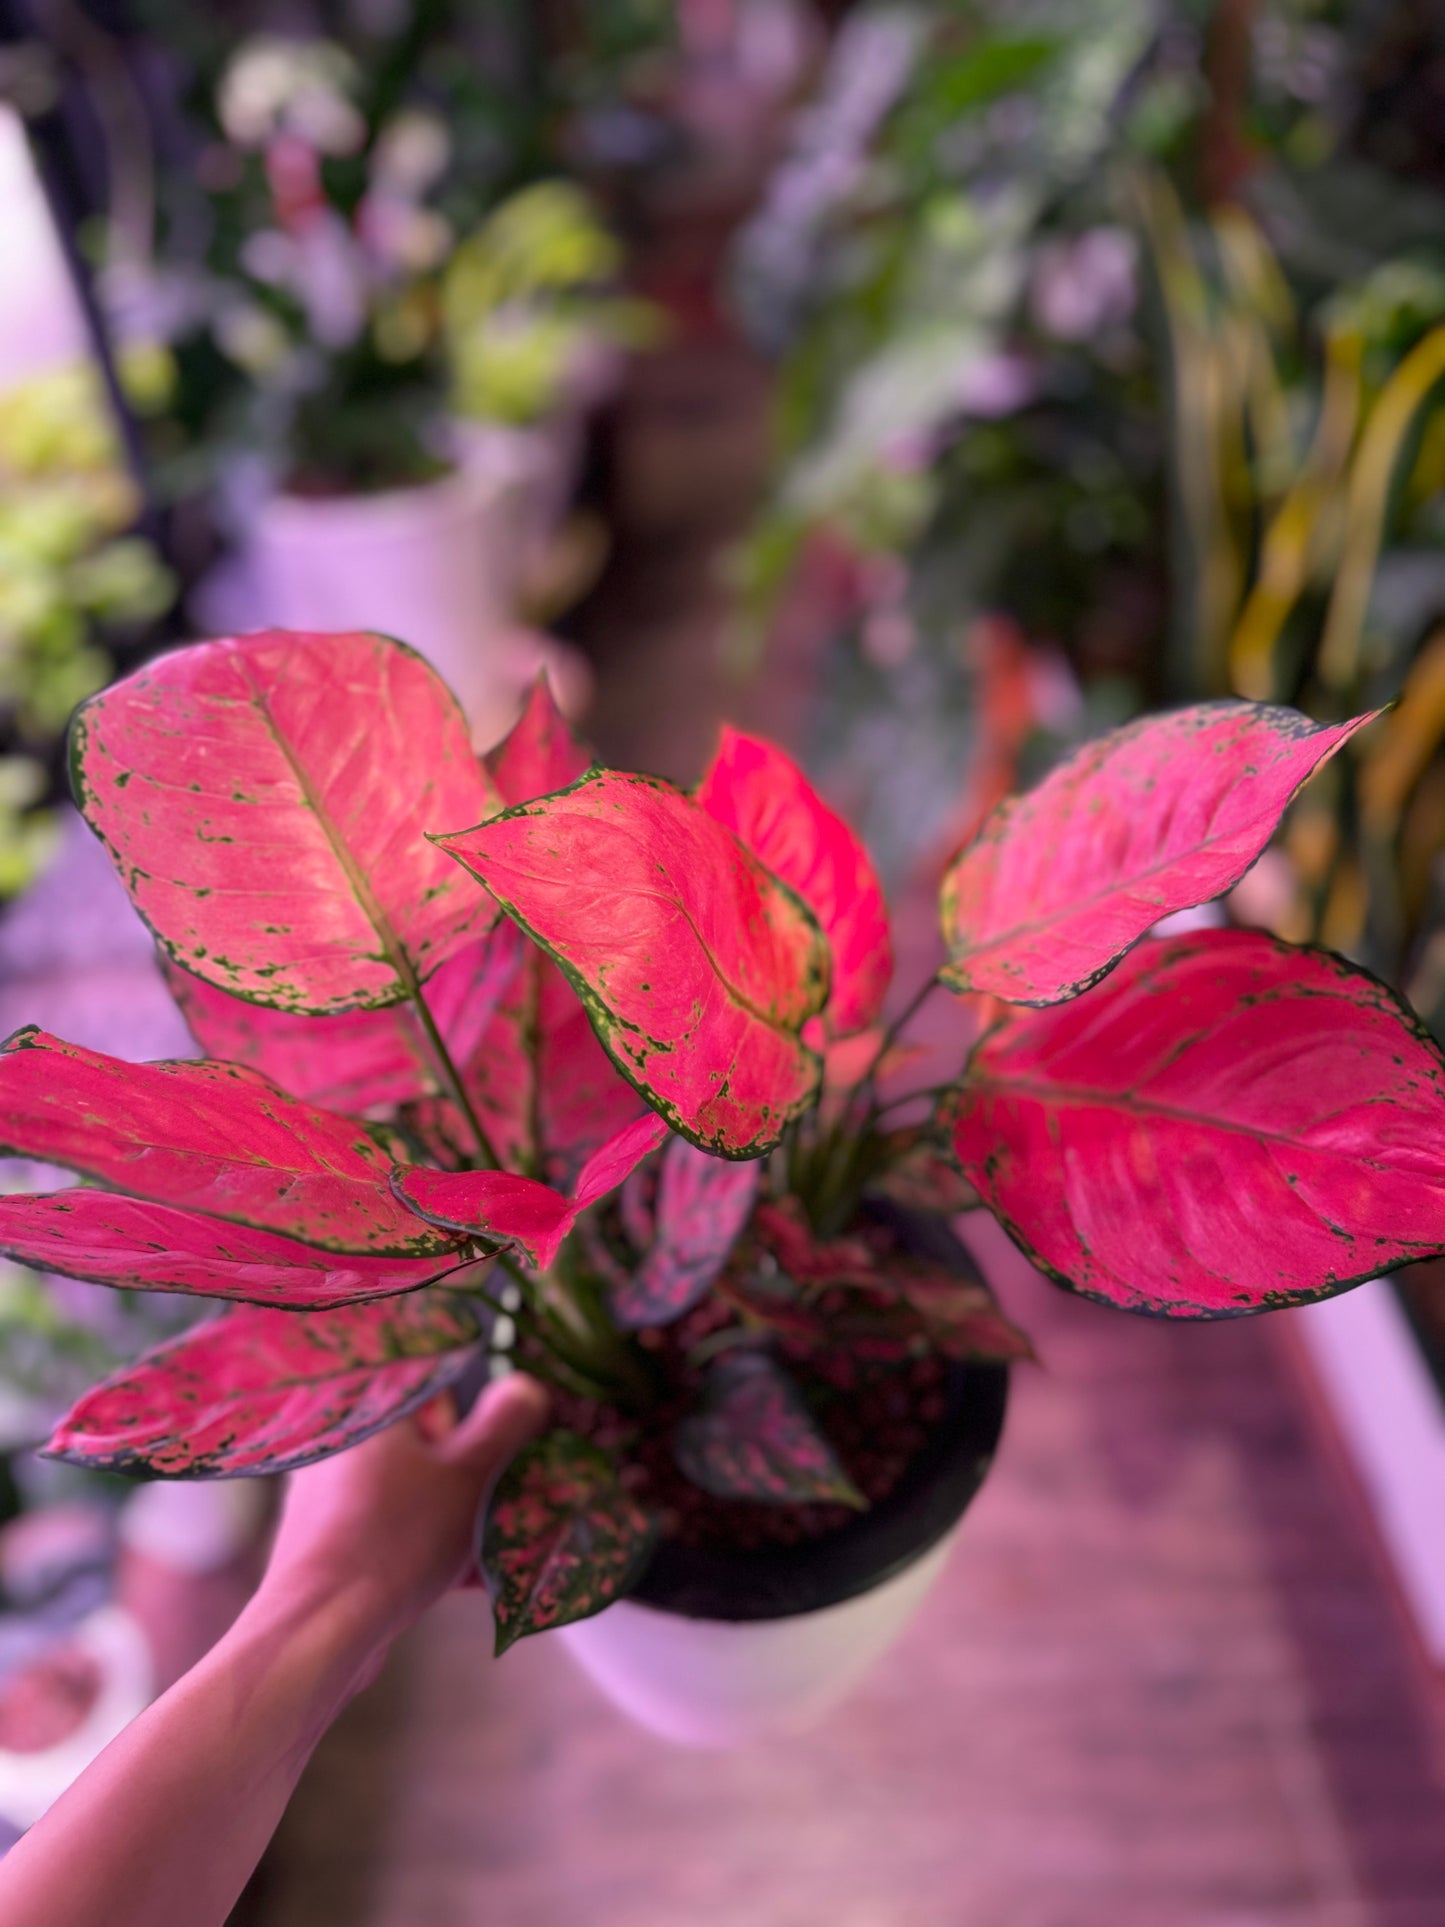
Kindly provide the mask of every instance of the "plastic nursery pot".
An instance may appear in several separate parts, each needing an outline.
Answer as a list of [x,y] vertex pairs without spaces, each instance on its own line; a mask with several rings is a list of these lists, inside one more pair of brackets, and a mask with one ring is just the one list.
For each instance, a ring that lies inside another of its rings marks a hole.
[[[1007,1397],[1007,1367],[970,1363],[950,1370],[945,1414],[890,1496],[825,1538],[761,1548],[659,1546],[636,1593],[598,1615],[553,1634],[611,1701],[648,1730],[678,1743],[725,1749],[807,1726],[840,1701],[901,1634],[944,1567],[965,1511],[984,1481],[1001,1435]],[[899,1218],[896,1227],[909,1248],[944,1262],[960,1262],[962,1249],[943,1223]]]

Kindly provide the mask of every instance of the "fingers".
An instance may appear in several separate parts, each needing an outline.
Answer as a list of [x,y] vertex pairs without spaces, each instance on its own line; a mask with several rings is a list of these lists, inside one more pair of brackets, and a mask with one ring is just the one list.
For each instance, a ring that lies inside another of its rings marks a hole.
[[542,1430],[548,1418],[550,1402],[547,1392],[536,1380],[518,1371],[490,1383],[465,1419],[447,1436],[440,1449],[450,1463],[465,1463],[483,1477],[501,1469],[511,1457]]

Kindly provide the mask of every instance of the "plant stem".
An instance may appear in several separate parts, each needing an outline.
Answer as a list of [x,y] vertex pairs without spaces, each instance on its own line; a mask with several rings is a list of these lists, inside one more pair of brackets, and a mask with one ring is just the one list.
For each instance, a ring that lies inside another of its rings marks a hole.
[[899,1038],[934,990],[940,986],[942,978],[936,973],[930,977],[885,1030],[877,1050],[857,1086],[859,1090],[874,1087],[882,1063]]
[[485,1164],[501,1169],[501,1162],[479,1118],[467,1092],[463,1081],[426,1001],[420,981],[408,969],[406,974],[409,985],[411,1001],[421,1023],[437,1065],[472,1133]]

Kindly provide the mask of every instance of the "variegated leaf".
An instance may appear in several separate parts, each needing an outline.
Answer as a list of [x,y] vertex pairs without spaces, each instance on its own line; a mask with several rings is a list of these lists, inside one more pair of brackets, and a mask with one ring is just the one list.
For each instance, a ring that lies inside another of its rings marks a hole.
[[1395,1265],[1445,1252],[1445,1063],[1438,1048],[1385,986],[1325,951],[1294,949],[1258,932],[1213,930],[1147,944],[1086,999],[1006,1020],[980,1040],[950,1111],[955,1150],[965,1173],[1017,1243],[1060,1283],[1123,1309],[1194,1318],[1224,1317],[1327,1297]]
[[626,1330],[672,1323],[701,1300],[720,1273],[747,1224],[757,1197],[760,1167],[712,1158],[679,1137],[667,1144],[662,1160],[654,1208],[654,1231],[651,1245],[630,1278],[610,1294],[610,1308],[615,1321]]
[[475,822],[500,806],[500,798],[473,754],[462,712],[433,670],[401,642],[365,633],[329,635],[270,631],[198,644],[160,657],[82,705],[72,726],[71,757],[74,790],[88,821],[107,847],[137,908],[175,962],[220,989],[279,1010],[324,1015],[397,1003],[495,922],[492,905],[468,886],[423,834],[438,821]]
[[464,1240],[432,1256],[416,1258],[330,1253],[302,1242],[163,1205],[80,1186],[59,1193],[0,1197],[0,1253],[40,1270],[121,1288],[192,1294],[296,1310],[333,1308],[412,1291],[456,1274],[472,1262]]
[[70,1044],[30,1027],[15,1034],[0,1052],[0,1151],[64,1166],[93,1181],[158,1204],[174,1205],[335,1251],[416,1257],[453,1248],[456,1242],[424,1226],[395,1199],[388,1184],[389,1160],[359,1124],[297,1102],[257,1074],[231,1064],[191,1061],[133,1064]]
[[95,1468],[172,1477],[218,1477],[287,1472],[342,1451],[425,1403],[466,1371],[481,1332],[465,1298],[435,1289],[395,1300],[309,1314],[243,1307],[182,1333],[85,1395],[56,1429],[46,1454]]
[[815,1101],[822,1069],[799,1033],[827,1000],[827,945],[811,915],[714,820],[668,784],[641,776],[600,771],[560,794],[506,812],[476,827],[436,839],[476,875],[516,921],[553,956],[582,998],[601,1041],[620,1070],[677,1131],[720,1156],[758,1156],[778,1142],[787,1122]]
[[655,1544],[656,1524],[620,1483],[610,1460],[599,1448],[573,1433],[558,1428],[520,1452],[502,1476],[488,1506],[482,1533],[480,1561],[492,1601],[498,1656],[524,1636],[586,1619],[627,1594],[638,1581]]
[[863,1508],[866,1504],[811,1415],[796,1385],[776,1362],[760,1351],[736,1350],[719,1356],[707,1369],[700,1408],[678,1423],[673,1449],[680,1469],[697,1487],[718,1497],[752,1499],[777,1504],[832,1500]]
[[832,947],[832,976],[826,1019],[831,1034],[841,1037],[865,1030],[880,1013],[893,971],[891,935],[882,889],[863,844],[848,824],[825,804],[795,764],[775,745],[724,727],[716,755],[695,792],[699,805],[734,834],[772,873],[795,890],[816,916]]
[[1264,849],[1290,799],[1315,770],[1375,717],[1369,714],[1339,725],[1317,725],[1291,709],[1234,700],[1208,703],[1140,720],[1084,746],[1033,790],[1000,805],[949,869],[943,887],[942,918],[950,960],[942,975],[950,987],[1038,1007],[1071,998],[1095,984],[1160,918],[1219,896],[1235,884]]

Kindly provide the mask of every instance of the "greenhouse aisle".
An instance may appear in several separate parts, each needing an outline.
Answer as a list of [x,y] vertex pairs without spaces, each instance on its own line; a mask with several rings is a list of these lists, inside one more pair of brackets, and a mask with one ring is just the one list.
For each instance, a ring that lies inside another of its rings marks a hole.
[[[492,1664],[479,1596],[454,1596],[411,1637],[324,1743],[241,1911],[252,1927],[1058,1927],[1437,1927],[1445,1884],[1445,1791],[1430,1686],[1348,1492],[1313,1433],[1270,1320],[1185,1329],[1111,1315],[1045,1286],[988,1224],[971,1233],[1011,1312],[1035,1334],[1042,1366],[1018,1371],[1003,1450],[946,1574],[911,1633],[840,1712],[814,1732],[735,1756],[679,1752],[632,1729],[541,1639]],[[604,753],[684,777],[697,769],[724,699],[709,581],[715,531],[733,522],[733,497],[677,512],[679,476],[724,472],[744,496],[760,392],[746,365],[721,357],[682,429],[668,415],[666,365],[644,375],[613,456],[635,485],[635,510],[583,636],[602,670],[596,727]],[[774,687],[750,712],[785,727],[788,690]],[[904,940],[931,942],[931,916],[922,905]]]

